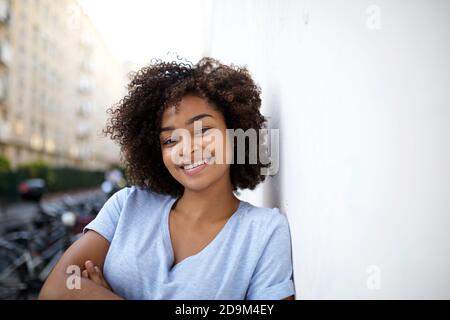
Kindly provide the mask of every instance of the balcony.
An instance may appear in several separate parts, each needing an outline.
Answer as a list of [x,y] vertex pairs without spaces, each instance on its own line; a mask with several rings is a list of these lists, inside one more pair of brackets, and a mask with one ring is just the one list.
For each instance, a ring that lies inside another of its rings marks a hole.
[[12,62],[13,55],[12,48],[8,41],[4,40],[3,39],[0,43],[0,64],[7,66],[8,65]]
[[92,114],[94,107],[92,102],[88,101],[86,102],[84,102],[79,106],[78,113],[79,116],[87,116],[91,114]]
[[77,128],[76,135],[78,139],[84,139],[89,137],[92,131],[90,125],[85,123],[80,123]]
[[9,123],[5,121],[0,119],[0,142],[8,142],[12,137],[10,124]]
[[91,81],[86,77],[82,77],[79,82],[79,86],[78,88],[80,93],[88,93],[92,91],[93,89],[93,85]]
[[0,24],[4,24],[5,25],[9,24],[10,18],[10,0],[0,0]]
[[8,82],[8,78],[6,74],[0,76],[0,103],[5,102],[7,99],[8,87],[7,89]]
[[80,148],[80,152],[79,154],[80,158],[85,159],[91,158],[93,155],[93,151],[91,147],[87,146],[83,146]]
[[88,59],[83,59],[80,64],[80,68],[83,72],[88,73],[92,73],[94,69],[94,64],[92,60]]

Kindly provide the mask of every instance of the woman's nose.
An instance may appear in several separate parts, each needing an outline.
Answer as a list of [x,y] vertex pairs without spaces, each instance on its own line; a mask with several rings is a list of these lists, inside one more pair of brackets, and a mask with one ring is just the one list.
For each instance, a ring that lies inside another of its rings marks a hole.
[[200,142],[196,139],[194,139],[193,144],[192,142],[191,153],[194,153],[202,150],[202,144],[200,140]]
[[183,158],[184,163],[185,162],[193,161],[194,162],[202,159],[202,153],[203,147],[201,139],[197,139],[191,138],[189,142],[189,139],[184,139],[183,143],[182,144],[183,147],[178,149],[178,156],[182,158]]

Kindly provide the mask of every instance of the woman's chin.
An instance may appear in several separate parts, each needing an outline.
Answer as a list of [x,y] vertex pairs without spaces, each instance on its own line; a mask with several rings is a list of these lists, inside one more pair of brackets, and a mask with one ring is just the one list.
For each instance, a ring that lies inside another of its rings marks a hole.
[[184,185],[185,191],[200,192],[205,190],[213,183],[208,179],[199,179],[196,181],[183,181],[182,183],[183,187]]
[[185,190],[187,190],[195,192],[199,192],[203,191],[207,189],[212,185],[213,185],[214,180],[209,176],[197,176],[195,177],[185,177],[179,182],[184,186]]
[[222,172],[221,170],[217,170],[217,167],[213,165],[213,166],[208,165],[201,170],[188,172],[181,168],[178,168],[174,174],[174,178],[187,190],[195,192],[199,192],[203,191],[207,189],[213,185],[225,175],[226,169]]

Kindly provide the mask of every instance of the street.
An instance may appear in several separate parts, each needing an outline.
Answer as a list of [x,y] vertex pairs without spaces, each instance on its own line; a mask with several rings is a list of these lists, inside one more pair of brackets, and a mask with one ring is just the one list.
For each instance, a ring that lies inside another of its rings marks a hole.
[[[4,232],[5,230],[28,223],[35,217],[38,212],[38,207],[36,203],[24,201],[13,203],[5,206],[0,209],[0,237]],[[89,189],[78,191],[50,194],[44,197],[42,201],[43,208],[57,206],[63,201],[64,197],[68,196],[73,200],[79,202],[95,197],[104,196],[103,192],[99,188]]]

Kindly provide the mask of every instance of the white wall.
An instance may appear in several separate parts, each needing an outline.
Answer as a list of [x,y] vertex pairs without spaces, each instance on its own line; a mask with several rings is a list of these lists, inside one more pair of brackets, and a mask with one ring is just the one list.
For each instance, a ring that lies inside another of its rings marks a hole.
[[227,1],[210,2],[211,11],[208,54],[227,63],[246,64],[263,90],[263,113],[272,117],[273,127],[281,129],[281,171],[255,192],[244,192],[244,198],[258,205],[278,206],[286,212],[290,221],[293,240],[295,279],[299,299],[350,298],[450,298],[450,168],[450,1],[443,0],[385,1],[337,0]]

